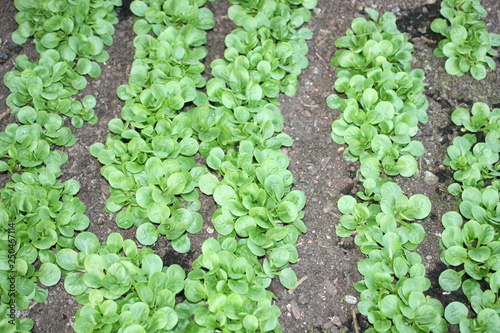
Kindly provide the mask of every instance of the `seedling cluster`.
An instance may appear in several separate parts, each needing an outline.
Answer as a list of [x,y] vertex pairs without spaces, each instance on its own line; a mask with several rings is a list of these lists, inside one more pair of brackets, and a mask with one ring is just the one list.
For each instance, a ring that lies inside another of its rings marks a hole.
[[452,75],[461,76],[470,71],[471,75],[477,80],[484,79],[487,73],[487,69],[496,70],[497,66],[493,57],[498,56],[498,52],[492,48],[500,45],[500,35],[493,33],[489,33],[485,23],[480,19],[487,16],[487,12],[481,5],[479,0],[442,0],[440,13],[445,18],[438,18],[433,21],[431,25],[431,30],[446,37],[439,42],[437,47],[434,51],[434,55],[447,58],[445,68],[448,74]]
[[[11,93],[6,101],[17,121],[0,133],[0,172],[7,172],[11,178],[0,192],[0,279],[1,283],[0,332],[30,332],[34,323],[28,318],[8,320],[9,302],[19,310],[26,310],[32,301],[46,302],[48,294],[46,287],[56,285],[64,275],[64,287],[82,306],[75,315],[74,330],[79,333],[94,332],[281,332],[279,308],[272,303],[276,297],[267,289],[276,275],[285,288],[295,288],[298,278],[288,266],[298,260],[296,240],[307,229],[302,220],[306,198],[302,192],[290,189],[295,181],[288,168],[289,159],[280,149],[292,145],[292,140],[285,132],[278,99],[281,93],[294,96],[301,71],[308,66],[306,42],[313,34],[302,25],[310,20],[317,0],[231,0],[228,16],[238,28],[226,36],[224,57],[210,64],[211,79],[205,74],[206,31],[214,27],[213,13],[203,5],[209,0],[133,0],[135,55],[128,83],[117,88],[117,96],[125,102],[119,118],[109,121],[107,142],[94,144],[89,152],[103,165],[101,172],[111,186],[105,207],[121,229],[136,228],[136,240],[142,245],[152,245],[164,236],[175,251],[186,254],[191,248],[189,236],[203,229],[199,192],[212,196],[217,206],[211,221],[219,237],[203,241],[202,252],[188,273],[177,264],[167,267],[152,250],[113,232],[102,244],[94,234],[85,231],[90,224],[84,204],[75,196],[81,187],[76,180],[61,181],[61,167],[69,157],[56,147],[71,147],[77,140],[65,123],[67,118],[75,128],[97,121],[94,96],[74,97],[102,72],[99,63],[110,59],[105,47],[111,45],[119,0],[42,0],[15,0],[19,27],[11,36],[19,45],[32,37],[41,59],[32,62],[23,54],[15,60],[16,69],[3,78]],[[418,170],[417,158],[425,152],[422,143],[413,139],[420,123],[426,123],[428,103],[424,95],[423,71],[410,66],[413,47],[395,25],[395,15],[367,9],[370,20],[356,17],[346,35],[334,42],[338,49],[331,63],[339,68],[334,89],[345,97],[330,95],[327,105],[342,112],[332,126],[332,139],[339,144],[347,144],[345,158],[360,162],[359,174],[364,189],[355,196],[342,196],[337,203],[342,216],[336,233],[344,238],[356,232],[355,242],[367,257],[357,264],[363,279],[354,285],[361,294],[358,309],[372,325],[366,332],[446,332],[448,323],[460,325],[461,332],[494,332],[500,325],[498,310],[500,281],[499,196],[500,111],[477,102],[470,111],[457,108],[451,119],[467,133],[453,140],[444,163],[453,169],[455,182],[448,190],[460,198],[459,211],[443,215],[442,262],[457,269],[444,270],[439,280],[442,289],[452,292],[461,288],[471,304],[452,302],[444,309],[440,302],[424,294],[430,287],[421,258],[415,251],[426,235],[418,221],[427,217],[432,207],[428,198],[418,193],[407,197],[391,177],[412,177]],[[430,28],[444,36],[434,54],[448,57],[445,68],[451,75],[462,75],[469,70],[474,78],[483,79],[487,68],[495,69],[493,46],[500,45],[500,36],[489,33],[480,18],[487,16],[479,1],[443,0],[441,13],[445,19],[436,19]],[[9,292],[10,271],[16,271],[14,298]],[[10,221],[14,221],[16,241],[9,246]],[[477,316],[469,318],[470,308]]]
[[[6,101],[18,123],[9,124],[0,135],[0,171],[9,172],[11,179],[0,192],[1,239],[0,250],[1,311],[0,328],[2,332],[29,332],[33,326],[33,320],[26,318],[10,318],[3,314],[12,309],[6,304],[13,304],[17,310],[27,310],[31,301],[46,302],[48,295],[46,287],[57,284],[65,270],[58,264],[55,252],[75,247],[75,235],[89,226],[89,219],[85,214],[86,208],[75,195],[80,190],[80,184],[74,180],[60,181],[61,173],[60,167],[68,160],[67,154],[55,148],[72,146],[76,139],[69,128],[65,126],[62,115],[70,117],[74,127],[81,127],[85,121],[94,123],[98,120],[94,113],[95,97],[87,95],[80,102],[73,97],[88,84],[85,76],[96,77],[101,73],[99,63],[109,58],[103,46],[112,44],[113,24],[118,22],[114,9],[121,1],[96,0],[70,1],[44,1],[44,7],[33,1],[16,0],[15,5],[20,12],[15,17],[20,26],[13,34],[13,41],[23,43],[32,35],[37,49],[40,53],[40,59],[31,63],[23,54],[15,60],[16,69],[4,76],[4,82],[11,92]],[[15,272],[15,293],[11,293],[9,279],[11,272]],[[15,224],[15,238],[8,234],[11,222]]]
[[[5,148],[0,168],[12,174],[13,181],[2,192],[2,221],[16,220],[18,289],[17,309],[26,310],[31,299],[44,302],[48,292],[36,283],[52,286],[65,274],[64,287],[83,307],[76,312],[74,330],[79,332],[281,332],[279,308],[271,303],[275,297],[267,288],[276,275],[286,288],[294,288],[298,280],[288,265],[298,260],[295,242],[306,229],[302,221],[305,198],[303,192],[290,190],[294,180],[288,169],[289,159],[280,149],[293,143],[284,132],[278,99],[280,93],[295,95],[298,74],[308,65],[306,40],[311,38],[311,32],[301,26],[310,19],[317,0],[263,1],[234,1],[227,15],[239,27],[225,38],[226,50],[223,58],[211,62],[211,80],[204,79],[206,30],[214,27],[213,14],[204,5],[206,0],[136,0],[131,3],[131,11],[138,17],[134,24],[136,52],[128,84],[117,88],[117,94],[125,103],[120,117],[109,122],[110,134],[105,143],[94,143],[90,152],[104,165],[100,173],[110,182],[110,194],[104,209],[115,214],[118,226],[125,229],[136,226],[136,239],[143,245],[151,245],[164,235],[176,251],[184,253],[190,249],[189,233],[198,233],[203,225],[200,209],[199,191],[212,196],[218,207],[211,220],[220,237],[203,242],[202,253],[188,274],[178,265],[164,267],[163,261],[148,248],[139,249],[134,241],[112,234],[101,244],[95,235],[84,231],[89,225],[84,206],[75,196],[80,186],[73,179],[60,184],[60,165],[68,159],[64,152],[50,150],[51,145],[72,145],[76,140],[58,113],[71,117],[74,127],[97,120],[93,112],[95,98],[86,95],[82,104],[71,97],[86,86],[85,74],[95,78],[101,71],[95,62],[109,59],[103,45],[111,45],[112,24],[117,23],[112,7],[120,3],[97,1],[79,2],[50,0],[44,3],[44,11],[38,12],[31,2],[16,1],[20,26],[12,38],[20,44],[33,35],[42,60],[32,65],[23,55],[16,62],[18,70],[6,75],[11,91],[9,103],[22,126],[12,123],[2,135]],[[34,324],[28,319],[16,320],[16,326],[2,321],[6,332],[29,331]],[[7,287],[2,285],[2,301],[9,302]],[[42,264],[37,272],[34,267],[38,259]],[[175,297],[182,293],[185,298],[182,302]]]
[[[446,270],[440,275],[439,283],[444,290],[452,292],[461,288],[469,303],[465,304],[458,301],[451,302],[445,309],[445,317],[451,324],[460,324],[460,332],[495,332],[500,326],[500,318],[498,312],[500,280],[500,212],[499,193],[500,189],[499,174],[500,167],[498,163],[500,150],[499,138],[500,132],[500,109],[490,110],[486,104],[479,102],[473,105],[470,111],[463,108],[456,109],[452,115],[452,120],[457,126],[461,126],[465,134],[454,139],[447,151],[449,157],[443,162],[454,170],[454,183],[449,186],[449,192],[459,198],[459,212],[451,211],[443,215],[442,222],[444,229],[440,243],[442,248],[441,259],[446,265],[455,267]],[[470,309],[475,313],[470,316]]]
[[345,154],[349,160],[360,161],[359,171],[364,190],[357,193],[357,198],[347,195],[338,199],[338,207],[342,215],[336,230],[339,236],[346,237],[356,231],[355,242],[367,258],[358,262],[358,269],[364,279],[355,284],[355,289],[361,293],[358,308],[372,326],[365,332],[447,332],[447,324],[443,317],[444,309],[440,302],[424,294],[430,287],[430,281],[425,276],[425,268],[419,254],[413,252],[424,239],[425,232],[422,226],[414,221],[426,218],[431,211],[431,202],[425,195],[417,194],[407,197],[391,177],[399,175],[406,177],[412,177],[418,169],[415,157],[424,154],[423,144],[411,139],[417,132],[419,123],[427,122],[428,102],[422,94],[424,87],[422,70],[410,68],[413,47],[405,35],[398,31],[395,17],[391,12],[382,15],[371,9],[366,9],[371,19],[355,18],[346,34],[334,42],[338,49],[331,63],[340,68],[337,73],[338,78],[334,85],[337,92],[345,94],[345,99],[335,94],[328,97],[327,103],[331,109],[340,109],[341,113],[332,125],[332,137],[335,142],[348,145]]

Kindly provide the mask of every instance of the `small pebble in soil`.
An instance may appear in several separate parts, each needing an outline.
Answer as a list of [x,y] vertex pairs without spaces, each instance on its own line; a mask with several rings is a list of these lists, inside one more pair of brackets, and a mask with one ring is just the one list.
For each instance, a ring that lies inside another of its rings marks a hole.
[[337,316],[332,316],[334,317],[329,317],[329,321],[323,325],[324,330],[325,329],[328,329],[332,327],[334,325],[338,327],[342,326],[342,323],[339,317]]
[[0,51],[0,64],[4,64],[9,58],[7,54],[2,51]]
[[290,306],[291,304],[291,307],[292,313],[295,319],[299,319],[303,316],[302,315],[301,311],[298,305],[295,301],[296,300],[292,300]]
[[433,173],[429,171],[425,171],[423,175],[423,179],[426,184],[430,185],[434,185],[438,183],[439,179],[439,177],[434,174]]
[[345,302],[349,304],[357,304],[357,298],[354,296],[350,295],[346,295],[344,298]]

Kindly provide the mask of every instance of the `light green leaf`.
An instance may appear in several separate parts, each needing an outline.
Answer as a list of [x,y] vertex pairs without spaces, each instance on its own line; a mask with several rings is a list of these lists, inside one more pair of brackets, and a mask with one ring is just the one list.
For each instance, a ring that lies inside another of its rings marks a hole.
[[48,287],[51,286],[55,285],[60,280],[61,276],[61,272],[58,266],[52,263],[43,263],[40,267],[39,271],[37,273],[41,283]]
[[460,67],[459,62],[459,58],[455,57],[451,57],[447,59],[445,64],[445,68],[448,74],[452,75],[456,75],[460,76],[464,74],[461,70]]
[[144,223],[139,226],[136,231],[136,235],[137,239],[141,244],[146,245],[153,245],[157,240],[159,233],[155,226],[153,224],[149,223]]
[[473,64],[470,69],[471,75],[477,80],[481,80],[485,78],[486,76],[486,68],[484,65],[480,64]]
[[285,268],[278,273],[280,282],[284,287],[288,289],[292,289],[296,287],[297,283],[297,278],[294,271],[289,268]]

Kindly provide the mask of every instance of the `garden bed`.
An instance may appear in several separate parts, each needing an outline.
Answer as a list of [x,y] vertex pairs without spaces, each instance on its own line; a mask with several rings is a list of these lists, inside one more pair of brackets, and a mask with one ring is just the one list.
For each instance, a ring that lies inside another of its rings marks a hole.
[[[484,102],[491,107],[500,107],[499,72],[488,72],[486,79],[478,82],[470,76],[456,77],[448,75],[444,68],[444,59],[433,56],[432,52],[440,37],[430,31],[430,22],[439,16],[439,2],[431,0],[362,1],[350,0],[318,0],[317,13],[306,26],[313,31],[313,38],[309,42],[309,67],[300,74],[296,96],[280,98],[280,108],[285,120],[284,132],[294,139],[293,147],[284,149],[290,160],[289,168],[295,179],[294,189],[303,191],[307,198],[303,221],[309,230],[298,239],[299,261],[292,266],[300,282],[295,290],[286,290],[275,280],[270,287],[278,298],[276,305],[283,311],[280,320],[284,332],[354,332],[357,327],[362,331],[367,327],[366,319],[359,315],[356,306],[360,296],[353,286],[360,278],[356,265],[363,256],[351,238],[339,238],[334,231],[341,217],[336,204],[341,195],[354,194],[361,188],[357,177],[358,163],[344,161],[343,154],[344,147],[333,142],[330,136],[332,122],[338,117],[340,111],[332,111],[326,105],[326,98],[334,92],[335,70],[330,61],[336,49],[333,44],[334,40],[344,35],[353,18],[363,16],[363,7],[371,7],[382,13],[388,11],[395,13],[401,31],[407,33],[415,48],[411,67],[425,71],[426,96],[430,104],[428,123],[420,126],[416,139],[422,142],[426,150],[423,156],[418,158],[419,172],[412,178],[398,178],[398,183],[407,196],[418,193],[428,196],[432,203],[431,213],[422,223],[426,231],[425,241],[416,250],[422,257],[432,286],[428,293],[445,304],[456,300],[440,288],[437,281],[439,274],[446,268],[439,258],[440,249],[438,244],[442,230],[441,217],[446,211],[456,209],[456,198],[448,194],[447,187],[453,182],[452,171],[443,164],[447,148],[459,133],[459,128],[450,121],[451,114],[456,107],[470,108],[474,102]],[[80,95],[93,94],[97,100],[96,113],[100,121],[95,125],[86,124],[73,132],[77,138],[77,144],[63,150],[69,155],[68,162],[62,167],[63,180],[74,179],[82,183],[78,196],[87,207],[87,214],[91,222],[88,230],[96,234],[102,242],[112,232],[120,232],[124,238],[134,238],[134,230],[121,230],[116,226],[113,215],[104,212],[104,206],[109,194],[109,183],[100,175],[101,163],[88,153],[90,146],[97,142],[105,142],[110,120],[119,116],[124,103],[116,95],[117,87],[127,82],[134,55],[133,17],[126,15],[118,8],[120,21],[115,27],[114,45],[107,48],[111,58],[102,65],[102,74],[96,79],[90,79],[87,87]],[[47,302],[31,306],[19,316],[32,318],[36,324],[32,332],[72,332],[73,315],[79,307],[73,296],[67,294],[61,282],[50,288]],[[162,236],[152,248],[163,260],[165,265],[178,264],[189,271],[193,261],[201,254],[201,244],[207,238],[215,238],[216,234],[210,220],[215,207],[212,197],[202,195],[202,213],[204,221],[202,231],[191,237],[191,250],[183,255],[176,252]],[[14,69],[14,58],[25,53],[33,62],[39,55],[30,41],[20,47],[11,41],[10,35],[17,27],[14,17],[16,12],[12,2],[6,2],[0,9],[0,76]],[[234,27],[226,13],[230,3],[220,0],[207,5],[214,13],[215,27],[208,35],[206,64],[223,56],[224,38]],[[500,3],[495,0],[483,0],[482,5],[490,12],[486,20],[490,32],[500,33]],[[10,91],[4,86],[0,86],[0,130],[15,120],[8,112],[5,100]],[[0,185],[4,187],[7,179],[5,175],[0,175]]]

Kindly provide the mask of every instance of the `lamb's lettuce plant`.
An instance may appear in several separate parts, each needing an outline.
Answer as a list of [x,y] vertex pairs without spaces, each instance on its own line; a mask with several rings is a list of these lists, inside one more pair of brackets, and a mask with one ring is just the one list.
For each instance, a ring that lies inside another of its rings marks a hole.
[[67,159],[67,155],[61,151],[49,149],[53,145],[64,147],[73,145],[76,141],[76,139],[69,128],[64,127],[64,121],[59,115],[42,111],[37,112],[31,107],[25,106],[19,110],[18,117],[22,125],[14,123],[7,125],[4,132],[0,132],[0,157],[6,159],[6,161],[0,161],[0,171],[8,171],[12,173],[22,171],[34,170],[44,165],[55,164],[59,166],[65,163]]
[[[498,178],[500,167],[498,163],[500,150],[500,109],[490,109],[486,104],[479,102],[473,105],[470,111],[463,108],[456,109],[452,114],[452,120],[457,126],[461,126],[466,133],[462,136],[454,138],[453,143],[447,149],[448,157],[444,160],[444,164],[451,167],[454,171],[454,178],[456,182],[451,185],[449,189],[452,194],[456,195],[460,193],[463,186],[484,186],[487,182]],[[478,134],[484,135],[484,142],[478,142]]]
[[[294,246],[299,235],[307,229],[302,221],[305,197],[302,192],[290,190],[294,180],[288,169],[289,161],[280,148],[292,145],[292,138],[281,132],[285,125],[276,100],[280,93],[295,95],[298,74],[308,65],[306,40],[312,33],[301,25],[311,19],[311,11],[317,1],[239,1],[229,8],[228,15],[239,27],[225,38],[226,50],[222,59],[214,60],[211,65],[212,78],[208,82],[203,78],[206,33],[213,25],[212,13],[201,7],[206,1],[136,1],[131,2],[131,10],[138,17],[134,25],[136,54],[128,84],[117,88],[118,96],[126,102],[120,117],[109,122],[110,134],[105,143],[95,143],[90,152],[104,165],[100,173],[110,182],[110,196],[106,204],[106,210],[117,213],[116,222],[122,228],[136,227],[136,238],[144,245],[154,244],[160,235],[165,235],[177,252],[186,252],[191,248],[186,233],[197,233],[204,223],[197,211],[200,207],[198,190],[213,197],[218,207],[211,219],[215,229],[221,236],[218,240],[207,240],[203,246],[203,253],[194,263],[184,289],[186,301],[175,307],[181,321],[172,330],[181,332],[240,331],[280,332],[278,308],[271,303],[274,296],[266,290],[272,278],[278,276],[284,287],[293,288],[298,279],[288,265],[297,261],[297,251]],[[195,155],[205,158],[206,166],[198,165]]]
[[475,133],[480,131],[492,137],[488,138],[485,140],[493,149],[498,151],[498,146],[494,145],[495,141],[498,140],[497,135],[500,128],[500,109],[490,109],[486,103],[478,102],[473,104],[470,111],[464,108],[457,108],[452,114],[451,119],[455,125],[463,127],[463,131]]
[[138,249],[133,240],[124,240],[120,234],[114,233],[109,235],[107,241],[101,245],[96,236],[90,233],[85,232],[79,234],[75,239],[75,245],[79,252],[69,249],[64,249],[57,254],[57,262],[61,267],[69,272],[64,282],[65,289],[74,296],[83,307],[77,311],[74,326],[75,332],[81,333],[98,331],[107,332],[119,332],[124,330],[134,332],[162,332],[166,330],[170,331],[178,324],[179,318],[174,308],[176,303],[175,296],[184,289],[185,272],[179,265],[164,267],[162,259],[153,253],[152,249],[146,248]]
[[364,189],[356,194],[362,201],[352,196],[342,196],[338,201],[338,208],[342,215],[336,230],[338,236],[347,237],[355,233],[355,242],[367,257],[358,263],[358,269],[364,279],[355,284],[355,289],[361,293],[358,309],[372,325],[366,332],[447,332],[447,324],[443,317],[444,308],[440,302],[423,295],[430,287],[420,255],[414,252],[425,236],[424,228],[414,221],[425,219],[431,211],[431,202],[425,195],[417,194],[407,197],[398,185],[391,181],[391,176],[411,177],[416,173],[418,165],[415,158],[425,153],[422,143],[411,139],[418,132],[418,124],[427,122],[428,103],[422,93],[424,88],[423,71],[411,68],[410,63],[413,48],[406,36],[398,31],[393,13],[387,13],[381,16],[374,10],[366,9],[371,19],[356,18],[344,37],[337,39],[335,44],[338,48],[332,61],[333,65],[340,67],[335,85],[336,92],[345,94],[346,99],[334,94],[327,98],[329,108],[342,110],[340,116],[332,125],[332,138],[336,143],[348,145],[344,155],[348,160],[360,162],[360,174]]
[[471,75],[477,80],[481,80],[485,78],[487,73],[487,69],[496,70],[497,66],[493,58],[498,56],[498,52],[492,48],[500,46],[500,35],[493,33],[489,33],[485,23],[479,19],[487,17],[487,12],[482,6],[479,0],[442,0],[440,13],[445,18],[438,18],[433,21],[431,25],[431,30],[446,37],[439,42],[437,47],[434,51],[434,55],[447,58],[445,68],[448,74],[453,75],[461,76],[470,71]]
[[[139,17],[134,26],[137,36],[134,41],[136,53],[128,84],[118,88],[118,96],[126,102],[120,119],[114,119],[109,123],[110,135],[105,144],[97,143],[91,147],[91,152],[104,166],[100,172],[110,182],[110,195],[105,207],[108,212],[118,212],[116,219],[118,226],[125,229],[136,226],[136,237],[143,245],[153,245],[162,234],[169,240],[176,251],[184,253],[190,249],[190,241],[186,234],[199,232],[203,226],[202,216],[196,211],[201,207],[197,190],[199,176],[208,172],[205,166],[199,166],[195,159],[201,145],[194,135],[191,116],[182,110],[189,105],[207,103],[207,96],[197,89],[205,86],[206,80],[201,76],[205,66],[201,63],[207,53],[203,45],[206,41],[206,30],[214,27],[213,14],[206,8],[201,8],[205,1],[192,2],[186,1],[176,4],[172,1],[134,1],[131,5],[132,12]],[[156,36],[150,36],[151,30]]]
[[[185,305],[198,303],[203,300],[208,304],[208,308],[201,308],[195,313],[194,320],[188,326],[190,331],[201,331],[205,328],[211,331],[220,330],[253,332],[257,331],[268,332],[281,329],[277,320],[281,313],[278,307],[272,304],[274,295],[266,289],[274,276],[270,264],[266,260],[263,265],[250,250],[244,240],[236,241],[232,236],[218,240],[209,239],[204,242],[202,248],[203,253],[193,264],[193,269],[188,275],[184,292],[187,299]],[[287,270],[283,270],[280,276],[288,285],[287,276]],[[295,246],[291,246],[291,254],[296,257]],[[287,257],[289,252],[284,250]],[[271,254],[270,261],[274,260]],[[284,253],[280,253],[276,258]]]
[[[94,123],[98,120],[94,111],[96,99],[88,94],[79,102],[73,97],[87,86],[87,77],[97,78],[101,71],[98,63],[109,59],[103,46],[112,44],[113,25],[118,21],[113,7],[122,4],[120,0],[106,1],[96,0],[88,1],[47,0],[35,2],[24,0],[17,0],[13,3],[19,11],[16,17],[19,27],[12,36],[14,42],[21,44],[32,37],[37,49],[40,53],[40,59],[32,62],[24,54],[15,59],[15,70],[5,74],[4,83],[11,92],[7,99],[7,104],[18,123],[9,124],[0,135],[0,172],[8,172],[11,178],[0,192],[0,213],[2,217],[0,254],[2,258],[15,258],[13,267],[3,260],[0,269],[1,303],[11,303],[19,310],[26,310],[32,301],[45,302],[48,295],[46,287],[56,285],[64,272],[56,262],[56,251],[73,248],[76,234],[89,226],[89,220],[85,213],[86,208],[75,195],[81,186],[74,180],[60,181],[61,173],[60,168],[68,159],[67,154],[53,147],[69,147],[77,141],[69,128],[64,126],[65,119],[60,115],[70,117],[73,127],[81,127],[85,122]],[[2,318],[2,332],[25,332],[31,330],[33,322],[27,318],[10,320],[5,324]],[[14,297],[7,279],[12,275],[11,270],[16,272],[16,289]],[[9,247],[12,242],[12,228],[15,233],[15,247]]]
[[[498,139],[499,135],[498,119],[499,109],[490,110],[485,103],[475,103],[470,110],[459,108],[452,113],[452,122],[461,127],[465,134],[454,139],[452,144],[448,149],[448,158],[443,162],[455,171],[453,175],[455,182],[449,186],[449,193],[459,197],[459,212],[451,211],[443,215],[442,222],[444,229],[440,243],[442,248],[441,259],[449,268],[442,272],[438,282],[444,290],[452,292],[461,289],[469,303],[453,302],[445,308],[445,317],[450,323],[459,325],[462,332],[488,332],[496,330],[500,322],[498,313],[500,277],[500,212],[499,197],[500,187],[498,167],[499,151]],[[470,309],[475,313],[475,317],[471,316]]]
[[338,205],[339,209],[343,214],[340,220],[340,224],[337,228],[337,234],[345,236],[349,236],[355,229],[357,233],[356,242],[363,252],[363,247],[371,248],[373,241],[381,240],[377,238],[388,232],[397,232],[400,237],[401,246],[409,250],[413,250],[424,240],[425,232],[421,225],[417,223],[408,223],[412,221],[424,219],[430,213],[431,207],[430,201],[427,197],[420,194],[416,194],[408,198],[397,184],[392,182],[388,182],[381,186],[380,198],[375,199],[380,203],[374,204],[358,203],[354,197],[350,196],[344,196],[339,199]]
[[417,172],[417,163],[415,158],[423,154],[424,150],[421,143],[410,139],[418,132],[418,124],[427,122],[427,113],[428,103],[422,93],[424,88],[422,71],[418,69],[411,70],[409,63],[413,46],[407,41],[407,37],[397,30],[394,15],[387,13],[381,16],[377,12],[367,10],[373,20],[369,21],[363,18],[354,19],[351,29],[334,43],[339,48],[336,52],[331,64],[340,67],[335,85],[337,92],[345,94],[345,99],[335,95],[328,96],[327,105],[333,109],[340,109],[343,113],[332,123],[332,138],[336,143],[349,145],[345,151],[346,157],[353,161],[360,160],[362,176],[367,179],[377,179],[382,172],[391,176],[402,175],[408,178]]

